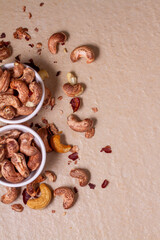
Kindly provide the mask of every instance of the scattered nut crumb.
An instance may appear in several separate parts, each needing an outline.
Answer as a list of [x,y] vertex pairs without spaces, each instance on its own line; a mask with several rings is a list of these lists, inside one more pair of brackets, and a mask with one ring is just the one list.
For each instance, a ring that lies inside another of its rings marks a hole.
[[93,107],[92,110],[94,113],[98,112],[98,108],[97,107]]
[[37,52],[40,56],[41,55],[42,49],[38,49]]
[[70,103],[73,110],[73,113],[77,111],[78,111],[79,108],[81,103],[80,98],[76,97],[75,97],[71,99]]
[[30,20],[32,17],[32,15],[29,11],[29,13],[28,15]]
[[73,163],[76,165],[77,164],[77,160]]
[[33,42],[32,44],[28,44],[32,49],[34,46]]
[[92,189],[93,189],[97,186],[94,184],[90,183],[88,184],[91,190]]
[[17,28],[15,32],[13,34],[14,38],[19,39],[25,38],[27,41],[31,39],[31,37],[28,33],[28,28],[18,27],[20,28]]
[[57,63],[57,61],[52,62],[55,63]]
[[60,114],[63,114],[63,110],[60,109],[59,112],[60,110]]
[[73,189],[75,193],[78,193],[78,190],[75,186]]
[[56,74],[56,76],[59,76],[61,73],[61,71],[58,71]]
[[53,210],[52,209],[52,213],[55,213],[57,211]]
[[51,100],[50,106],[51,104],[51,111],[55,105],[55,98],[54,96]]
[[69,160],[68,163],[68,165],[70,165],[72,161]]
[[15,204],[11,205],[12,210],[16,211],[17,212],[22,212],[24,208],[21,204]]
[[36,44],[36,48],[41,48],[42,47],[42,43],[40,42],[39,42]]
[[16,61],[20,61],[20,58],[21,54],[20,54],[16,56],[15,59]]
[[66,214],[66,212],[64,212],[63,215],[64,217]]
[[56,99],[61,100],[63,99],[63,96],[60,96]]
[[64,52],[67,53],[69,51],[65,48],[64,47]]
[[37,27],[33,30],[37,32],[40,30],[37,28]]
[[41,121],[42,119],[42,123],[47,124],[48,124],[48,120],[43,117],[42,117]]
[[43,6],[44,4],[44,2],[42,2],[41,1],[40,6]]
[[33,126],[33,122],[31,122],[29,126],[31,129]]
[[50,180],[48,181],[55,182],[57,178],[57,177],[55,173],[50,171],[45,171],[45,176]]
[[26,6],[23,6],[23,12],[27,11],[26,10]]
[[108,145],[106,146],[103,148],[102,148],[100,152],[104,152],[103,151],[106,153],[112,153],[112,151],[111,146]]
[[79,150],[78,146],[76,145],[74,145],[71,149],[70,151],[74,153],[74,152],[78,152]]
[[95,128],[91,128],[89,131],[85,132],[85,137],[88,138],[92,138],[95,134]]
[[3,32],[0,36],[0,38],[5,38],[6,36],[7,35]]
[[90,81],[91,80],[94,78],[90,77]]
[[41,128],[41,125],[37,123],[35,125],[36,128]]

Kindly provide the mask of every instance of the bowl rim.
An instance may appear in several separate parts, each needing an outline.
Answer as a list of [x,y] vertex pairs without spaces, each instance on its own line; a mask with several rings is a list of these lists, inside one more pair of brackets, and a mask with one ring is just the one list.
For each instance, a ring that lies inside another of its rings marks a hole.
[[[29,67],[31,69],[35,72],[36,78],[38,77],[38,81],[39,81],[42,87],[42,96],[40,101],[38,105],[37,105],[35,110],[29,115],[22,117],[24,118],[18,119],[14,119],[14,118],[10,120],[6,119],[2,117],[0,117],[0,121],[1,121],[8,124],[16,124],[23,123],[31,119],[39,112],[42,107],[44,101],[45,95],[45,88],[44,83],[41,77],[36,70],[35,70],[31,67],[27,65],[22,63],[25,67]],[[14,62],[12,63],[7,63],[3,65],[0,66],[1,68],[5,68],[9,69],[14,67]]]
[[40,149],[42,154],[42,158],[41,163],[39,167],[36,171],[38,171],[34,174],[35,175],[26,181],[25,182],[23,181],[19,183],[15,183],[5,182],[0,179],[0,184],[4,186],[11,187],[21,187],[26,185],[34,181],[41,173],[45,165],[46,161],[46,150],[43,142],[39,135],[32,129],[26,126],[22,125],[18,125],[14,124],[16,125],[10,125],[4,126],[0,128],[0,134],[5,131],[15,129],[21,130],[23,132],[25,129],[25,132],[29,132],[39,141],[40,145]]

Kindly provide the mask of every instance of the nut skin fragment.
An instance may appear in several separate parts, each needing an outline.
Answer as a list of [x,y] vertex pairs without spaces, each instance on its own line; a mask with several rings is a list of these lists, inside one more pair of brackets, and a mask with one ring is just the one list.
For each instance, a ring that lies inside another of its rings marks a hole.
[[22,115],[26,115],[24,116],[29,115],[33,112],[35,112],[33,111],[37,108],[35,107],[28,107],[24,105],[20,106],[22,107],[17,108],[17,116]]
[[86,132],[85,133],[85,137],[88,138],[92,138],[95,134],[95,128],[92,128]]
[[71,145],[65,145],[60,142],[60,135],[59,134],[51,136],[50,141],[50,142],[52,149],[54,149],[56,152],[61,153],[65,153],[69,151],[70,151],[71,147]]
[[41,174],[42,175],[40,175],[32,182],[28,184],[26,190],[29,195],[33,197],[34,197],[38,194],[39,190],[39,183],[44,182],[42,181],[46,180],[46,177],[45,176]]
[[1,61],[10,57],[12,53],[11,46],[10,45],[6,46],[4,41],[0,41],[0,59]]
[[58,43],[65,43],[67,39],[67,36],[62,32],[57,32],[59,33],[55,33],[49,38],[48,43],[48,47],[49,51],[53,54],[56,54],[57,52],[57,47]]
[[20,27],[15,30],[17,31],[13,33],[14,38],[19,39],[25,38],[27,41],[32,38],[31,37],[28,33],[27,34],[28,30],[29,29]]
[[35,106],[38,105],[39,101],[40,102],[42,95],[42,89],[41,84],[34,81],[35,82],[33,82],[29,84],[29,88],[32,93],[32,94],[28,100],[28,101],[32,102]]
[[13,72],[13,76],[14,78],[18,78],[22,76],[23,74],[24,69],[24,65],[18,62],[15,62],[14,65]]
[[32,170],[30,171],[35,171],[40,166],[42,159],[42,155],[40,151],[38,149],[37,152],[35,155],[29,157],[29,162],[28,160],[27,166]]
[[26,155],[27,156],[32,156],[36,154],[37,154],[38,149],[35,146],[31,146],[32,141],[34,138],[34,137],[31,133],[25,132],[27,133],[22,133],[20,137],[19,136],[20,148],[20,152]]
[[81,58],[83,57],[87,59],[86,63],[88,63],[88,64],[93,62],[95,60],[95,56],[93,51],[90,47],[86,46],[82,46],[75,48],[71,53],[70,58],[72,62],[76,62]]
[[60,187],[56,189],[55,188],[54,195],[55,196],[62,196],[63,198],[63,205],[64,209],[68,209],[72,207],[74,203],[75,199],[75,194],[71,188],[67,187]]
[[16,211],[17,212],[21,212],[25,209],[24,208],[21,204],[14,204],[12,205],[11,206],[12,210]]
[[52,198],[52,193],[48,186],[44,183],[43,182],[40,186],[40,190],[41,194],[39,198],[33,199],[29,199],[27,202],[27,206],[31,208],[36,210],[45,208],[46,207],[47,207],[50,202]]
[[93,126],[93,121],[91,119],[87,118],[83,120],[79,120],[78,117],[72,114],[68,116],[67,121],[68,126],[73,130],[77,132],[86,132],[90,130]]
[[50,180],[48,181],[55,182],[57,178],[57,177],[54,172],[49,171],[45,171],[45,176]]
[[19,100],[16,96],[7,94],[0,94],[0,109],[2,109],[7,106],[11,106],[17,109],[18,108],[22,105],[21,104]]
[[6,119],[13,119],[16,115],[16,110],[11,106],[6,106],[5,108],[1,110],[0,108],[0,116]]
[[9,204],[15,201],[18,197],[19,192],[18,188],[12,187],[6,187],[7,191],[7,193],[2,196],[1,197],[1,202],[5,204]]
[[82,94],[84,90],[82,85],[80,83],[74,84],[76,85],[72,85],[69,83],[65,83],[63,86],[63,90],[66,95],[70,97],[73,97],[78,96]]
[[87,185],[89,181],[89,177],[87,173],[84,169],[76,168],[78,169],[74,169],[70,171],[70,176],[74,178],[78,178],[79,180],[79,184],[82,188],[83,187]]
[[24,179],[23,175],[22,177],[21,174],[16,172],[13,164],[8,160],[3,160],[2,164],[1,165],[1,171],[3,176],[8,182],[15,183],[19,183],[23,181]]
[[35,74],[34,70],[30,69],[32,68],[27,67],[23,70],[23,74],[22,77],[18,80],[23,80],[24,81],[28,84],[32,82],[33,82],[34,78],[35,78]]
[[43,141],[46,149],[46,152],[52,152],[53,151],[49,144],[48,139],[48,132],[46,127],[41,127],[43,128],[39,128],[37,131],[37,132]]
[[12,80],[10,84],[10,88],[11,88],[18,91],[18,97],[23,104],[26,103],[29,97],[29,91],[28,87],[25,82],[21,80],[15,80],[17,79],[13,80]]
[[0,77],[0,92],[6,92],[8,90],[10,82],[10,72],[6,70],[4,70],[4,73],[3,71]]
[[14,139],[13,138],[10,138],[6,139],[6,158],[10,158],[14,155],[13,154],[18,152],[19,150],[19,146],[18,142]]
[[11,159],[12,164],[13,164],[20,174],[25,178],[29,177],[30,173],[28,168],[26,162],[24,154],[20,153],[14,153]]

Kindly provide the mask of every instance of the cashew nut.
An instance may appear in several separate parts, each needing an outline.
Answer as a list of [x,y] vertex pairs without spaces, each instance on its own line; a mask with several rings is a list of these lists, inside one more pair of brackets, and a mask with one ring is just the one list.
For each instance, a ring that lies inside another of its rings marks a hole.
[[6,106],[11,106],[17,109],[18,108],[19,108],[21,104],[19,100],[16,96],[7,94],[0,94],[0,109],[2,109]]
[[77,84],[77,78],[73,73],[69,72],[67,74],[67,79],[70,84],[73,85]]
[[51,93],[51,92],[46,86],[45,88],[45,96],[43,104],[43,107],[46,106],[50,105],[52,96]]
[[34,136],[30,133],[26,132],[20,135],[22,136],[19,137],[20,147],[20,152],[26,155],[27,156],[32,156],[36,154],[37,154],[38,149],[34,146],[31,146],[32,141],[34,138]]
[[26,190],[29,195],[33,197],[34,197],[38,194],[39,190],[39,183],[43,182],[46,178],[45,176],[41,174],[42,175],[40,175],[32,182],[28,184]]
[[89,180],[89,176],[86,171],[86,170],[78,168],[76,169],[74,169],[70,171],[70,176],[74,178],[78,178],[79,179],[79,183],[81,187],[86,186],[88,184]]
[[65,43],[67,39],[67,36],[62,32],[57,32],[59,33],[55,33],[49,38],[48,43],[48,47],[49,51],[53,54],[56,54],[57,52],[57,44],[60,43]]
[[95,128],[92,128],[86,132],[85,133],[85,137],[88,138],[92,138],[94,136],[95,132]]
[[3,136],[0,136],[0,144],[5,144],[7,138],[12,138],[17,139],[20,135],[22,132],[18,130],[13,130],[15,129],[11,130],[10,130],[6,132],[5,133]]
[[57,178],[57,177],[55,173],[50,171],[45,171],[45,176],[50,180],[48,181],[55,182]]
[[41,127],[43,128],[39,128],[37,131],[37,132],[43,141],[46,149],[46,152],[52,152],[53,151],[49,144],[48,139],[48,132],[46,127]]
[[52,198],[52,193],[48,186],[44,183],[43,182],[40,186],[40,190],[41,194],[39,198],[33,199],[29,199],[27,202],[28,207],[30,207],[30,208],[38,210],[38,209],[42,209],[46,207],[47,207],[50,202]]
[[6,155],[6,150],[4,146],[5,145],[0,145],[0,162],[4,160]]
[[36,154],[29,157],[29,160],[27,164],[28,166],[31,170],[31,171],[35,171],[40,165],[42,160],[42,156],[41,152],[37,149],[37,153]]
[[28,103],[28,102],[33,103],[32,107],[38,105],[39,101],[40,102],[42,95],[42,89],[41,84],[34,81],[35,82],[33,82],[29,84],[29,88],[32,93],[32,94],[28,100],[28,101],[26,104],[26,106],[30,107],[27,105]]
[[58,134],[56,135],[52,135],[50,139],[50,143],[53,150],[54,149],[56,152],[61,153],[65,153],[69,151],[70,151],[71,147],[71,145],[65,145],[60,142],[60,135]]
[[7,191],[7,193],[2,196],[1,197],[1,202],[7,204],[9,204],[13,202],[18,198],[19,192],[18,188],[12,187],[6,187]]
[[0,92],[6,92],[8,89],[10,82],[10,72],[6,70],[3,70],[5,71],[1,74],[0,79]]
[[21,204],[15,204],[11,205],[12,210],[16,211],[17,212],[22,212],[24,208]]
[[17,79],[13,80],[12,80],[10,84],[10,86],[13,90],[14,89],[18,91],[18,97],[22,103],[26,103],[29,97],[29,91],[28,87],[25,82],[21,80],[15,80]]
[[34,80],[35,76],[35,74],[34,70],[30,69],[32,68],[27,67],[23,70],[23,74],[22,77],[18,80],[22,80],[26,82],[26,83],[30,83]]
[[60,187],[56,189],[55,188],[54,195],[55,196],[62,196],[63,198],[63,205],[64,209],[68,209],[73,206],[75,199],[75,194],[71,188],[67,187]]
[[90,47],[86,46],[81,46],[76,48],[75,48],[71,53],[70,57],[72,62],[76,62],[77,61],[81,58],[83,57],[87,59],[86,63],[91,63],[95,60],[95,56],[93,51]]
[[77,132],[86,132],[92,128],[93,126],[93,121],[91,119],[87,118],[83,120],[78,120],[80,119],[76,116],[72,114],[68,116],[67,121],[68,126],[73,130]]
[[83,86],[79,83],[75,84],[76,85],[72,85],[69,83],[65,83],[63,86],[63,90],[66,95],[70,97],[73,97],[78,96],[82,94],[84,89],[83,90]]
[[18,78],[22,76],[23,74],[24,69],[24,65],[22,63],[16,62],[14,64],[13,72],[13,76],[14,78]]
[[49,78],[49,74],[48,73],[45,69],[41,69],[38,73],[42,79],[42,80],[46,80],[44,79]]
[[18,108],[17,109],[17,116],[20,115],[29,115],[34,111],[36,107],[28,107],[24,105]]
[[1,165],[1,171],[4,178],[9,182],[14,183],[18,183],[23,181],[24,179],[23,175],[22,177],[20,173],[16,172],[13,164],[8,160],[3,160],[2,164]]
[[7,94],[14,95],[14,89],[8,88],[8,90],[4,93]]
[[25,156],[21,153],[14,153],[11,159],[12,164],[13,164],[20,174],[25,178],[27,178],[30,174],[29,170],[27,166]]
[[5,108],[1,110],[0,108],[0,116],[6,119],[12,119],[16,116],[16,112],[15,108],[14,108],[11,106],[6,106]]
[[0,41],[0,60],[3,60],[11,56],[12,52],[11,50],[11,46],[7,44],[3,41]]
[[13,154],[18,152],[19,150],[19,146],[18,142],[14,139],[13,138],[10,138],[6,139],[6,158],[10,158],[14,155]]

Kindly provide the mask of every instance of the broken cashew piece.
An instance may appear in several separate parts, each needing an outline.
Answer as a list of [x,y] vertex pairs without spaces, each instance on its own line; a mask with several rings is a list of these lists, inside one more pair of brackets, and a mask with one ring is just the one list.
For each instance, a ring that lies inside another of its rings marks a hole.
[[40,175],[32,182],[27,185],[26,190],[29,195],[33,197],[34,197],[38,194],[39,190],[39,183],[44,182],[42,181],[46,180],[46,177],[45,176],[41,174],[42,175]]
[[11,106],[17,109],[18,108],[22,105],[21,104],[19,100],[16,96],[8,94],[7,94],[3,93],[5,94],[0,94],[0,109],[2,109],[7,106]]
[[5,69],[3,73],[3,70],[2,73],[0,77],[0,92],[6,92],[8,90],[10,82],[10,72],[6,70]]
[[33,156],[33,155],[37,154],[38,149],[34,146],[31,146],[32,141],[34,138],[34,136],[30,133],[27,132],[20,135],[22,136],[19,137],[20,147],[20,152],[26,155],[27,156]]
[[1,202],[5,204],[9,204],[15,201],[18,197],[19,192],[18,188],[12,187],[6,187],[7,191],[8,192],[1,197]]
[[13,72],[13,76],[14,78],[18,78],[22,76],[23,75],[23,71],[25,67],[24,66],[22,63],[16,62],[14,64]]
[[71,147],[71,145],[65,145],[60,142],[60,135],[59,134],[51,136],[50,141],[50,142],[52,149],[54,149],[56,152],[61,153],[65,153],[69,151],[70,151]]
[[90,130],[93,126],[93,121],[91,119],[87,118],[83,120],[78,120],[80,119],[76,116],[72,114],[68,116],[67,121],[68,126],[73,130],[77,132],[86,132]]
[[43,107],[50,105],[52,97],[51,92],[46,86],[45,88],[45,96],[43,104]]
[[83,57],[87,59],[86,63],[91,63],[95,60],[95,56],[93,51],[90,47],[86,46],[82,46],[75,48],[71,53],[70,58],[72,62],[77,62],[80,58],[84,58]]
[[2,164],[1,165],[1,171],[3,176],[8,182],[15,183],[19,183],[23,181],[24,179],[23,175],[22,177],[20,173],[16,172],[13,164],[8,160],[3,160]]
[[14,155],[13,154],[18,152],[19,150],[19,145],[17,141],[13,138],[9,138],[7,139],[6,140],[6,158],[10,158]]
[[10,57],[12,53],[11,46],[7,44],[5,43],[7,42],[1,41],[0,42],[0,60],[2,60],[6,59]]
[[17,212],[22,212],[24,208],[21,204],[15,204],[11,205],[12,210],[16,211]]
[[29,162],[28,160],[27,166],[32,170],[30,171],[35,171],[40,166],[42,158],[42,156],[41,152],[37,149],[37,153],[36,154],[29,157]]
[[51,171],[45,171],[45,176],[50,180],[48,181],[55,182],[56,181],[57,177],[55,173]]
[[70,97],[74,97],[78,96],[82,94],[84,90],[82,85],[80,83],[74,84],[76,85],[72,85],[69,83],[65,83],[63,86],[63,90],[66,95]]
[[30,174],[30,172],[27,166],[26,161],[24,154],[20,153],[14,153],[11,159],[12,164],[13,164],[20,174],[25,178],[27,178]]
[[52,198],[52,193],[48,186],[44,183],[43,182],[40,186],[40,192],[41,194],[39,198],[33,199],[29,199],[27,202],[28,207],[29,207],[36,210],[45,208],[46,207],[47,207],[50,202]]
[[41,69],[38,73],[43,81],[44,80],[47,78],[49,78],[49,74],[48,73],[45,69]]
[[79,180],[79,185],[82,187],[87,185],[89,181],[89,176],[86,171],[86,170],[78,168],[76,169],[74,169],[70,171],[70,176],[74,178],[78,178]]
[[48,43],[48,47],[49,51],[53,54],[56,54],[57,52],[57,47],[58,43],[61,43],[62,44],[66,42],[67,38],[67,36],[62,32],[57,32],[59,33],[55,33],[49,38]]
[[12,119],[16,116],[16,112],[15,108],[14,108],[11,106],[7,106],[5,107],[1,110],[0,108],[0,116],[6,119]]
[[46,150],[47,154],[49,152],[52,152],[53,151],[49,144],[48,139],[48,132],[46,127],[42,127],[43,128],[39,128],[37,131],[37,132],[41,138],[44,143]]
[[12,81],[11,79],[10,88],[11,88],[17,91],[18,93],[18,97],[23,104],[26,103],[29,97],[29,91],[28,87],[24,81],[20,80],[13,79]]
[[88,138],[92,138],[95,134],[95,128],[92,128],[86,132],[85,133],[85,137]]
[[70,84],[73,85],[77,84],[77,78],[73,73],[69,72],[67,74],[67,79]]
[[64,209],[68,209],[72,207],[74,203],[75,199],[75,194],[71,188],[67,187],[60,187],[56,189],[55,188],[54,195],[55,196],[62,196],[63,198],[63,205]]

